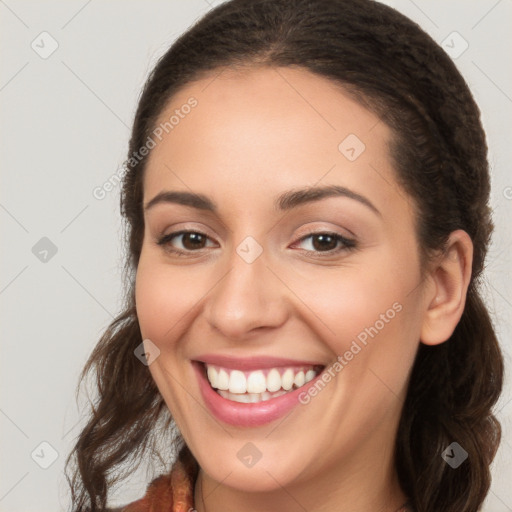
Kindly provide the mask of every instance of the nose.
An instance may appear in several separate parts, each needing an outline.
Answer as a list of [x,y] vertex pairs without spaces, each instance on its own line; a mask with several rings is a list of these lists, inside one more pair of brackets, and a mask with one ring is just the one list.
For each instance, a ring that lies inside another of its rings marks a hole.
[[289,302],[286,297],[286,287],[279,278],[276,271],[268,268],[264,251],[255,261],[249,263],[240,256],[237,252],[233,251],[228,264],[219,280],[208,295],[203,311],[210,326],[225,337],[233,340],[248,337],[256,331],[260,331],[265,328],[271,329],[281,326],[286,321],[288,314]]

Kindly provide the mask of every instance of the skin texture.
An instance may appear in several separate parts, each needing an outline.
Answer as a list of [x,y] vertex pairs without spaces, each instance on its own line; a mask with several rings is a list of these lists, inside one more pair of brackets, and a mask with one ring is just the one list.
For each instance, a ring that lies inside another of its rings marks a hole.
[[[242,70],[219,70],[188,85],[173,97],[161,118],[165,120],[192,96],[199,102],[152,150],[144,179],[144,205],[164,189],[205,194],[219,206],[216,214],[177,204],[157,204],[145,212],[145,234],[136,280],[137,311],[143,338],[151,340],[161,352],[149,369],[183,436],[201,466],[195,494],[197,511],[292,511],[394,512],[406,499],[397,482],[393,459],[394,440],[413,362],[419,343],[438,344],[449,338],[462,314],[471,268],[472,244],[464,231],[452,232],[446,253],[437,255],[423,275],[420,266],[414,203],[397,183],[388,151],[392,131],[330,81],[300,69],[255,67]],[[347,351],[360,333],[380,320],[393,305],[400,310],[307,405],[299,405],[287,416],[264,426],[239,428],[217,421],[204,405],[191,361],[206,353],[247,357],[263,355],[315,361],[327,366]],[[283,212],[273,208],[274,198],[287,191],[325,185],[340,185],[368,199],[380,213],[349,197],[330,197]],[[189,252],[179,257],[157,243],[160,236],[185,229],[208,235],[202,249],[178,235],[167,246]],[[254,237],[264,252],[250,265],[236,253],[237,246],[248,236]],[[365,150],[352,162],[337,147],[351,133],[365,143]],[[334,232],[357,243],[352,249],[334,243],[325,249],[311,233]],[[256,465],[248,469],[236,455],[247,442],[253,443],[263,455]]]

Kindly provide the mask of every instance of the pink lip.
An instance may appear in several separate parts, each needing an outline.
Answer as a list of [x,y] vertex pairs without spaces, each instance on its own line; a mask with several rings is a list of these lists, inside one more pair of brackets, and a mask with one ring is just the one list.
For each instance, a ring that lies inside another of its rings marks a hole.
[[325,366],[322,363],[310,361],[302,361],[275,357],[261,356],[246,358],[239,358],[231,356],[223,356],[216,354],[206,354],[195,358],[197,361],[222,367],[244,371],[250,371],[254,370],[278,367],[290,367],[313,366]]
[[[307,384],[298,389],[289,392],[279,397],[256,403],[239,403],[224,398],[214,391],[206,377],[203,365],[194,360],[193,366],[198,378],[200,390],[204,401],[207,407],[213,414],[219,420],[232,425],[242,427],[257,427],[278,419],[286,414],[299,404],[299,395],[311,387],[321,375],[321,373]],[[220,364],[222,363],[212,361],[211,364]],[[297,360],[292,363],[297,364]],[[226,363],[223,357],[223,363]],[[301,361],[300,364],[306,364]],[[262,368],[261,365],[256,368]]]

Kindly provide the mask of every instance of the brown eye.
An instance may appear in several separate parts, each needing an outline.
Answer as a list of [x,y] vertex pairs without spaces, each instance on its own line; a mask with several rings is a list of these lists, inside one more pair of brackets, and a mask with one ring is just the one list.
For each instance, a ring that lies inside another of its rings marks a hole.
[[166,249],[172,252],[177,252],[181,253],[194,252],[198,251],[207,247],[210,240],[206,234],[200,232],[188,231],[180,231],[165,235],[158,240],[158,245],[165,246]]
[[355,240],[348,239],[336,233],[322,232],[318,233],[312,233],[302,238],[298,243],[304,245],[304,249],[308,252],[315,253],[336,253],[344,250],[348,250],[356,247],[356,243]]
[[313,246],[315,250],[322,251],[327,250],[327,251],[335,249],[338,245],[338,241],[335,237],[330,235],[320,234],[321,235],[316,235],[312,237],[313,241]]
[[182,244],[186,250],[190,250],[205,248],[204,247],[206,241],[206,237],[199,233],[191,232],[187,232],[189,233],[184,233],[179,236],[182,236]]

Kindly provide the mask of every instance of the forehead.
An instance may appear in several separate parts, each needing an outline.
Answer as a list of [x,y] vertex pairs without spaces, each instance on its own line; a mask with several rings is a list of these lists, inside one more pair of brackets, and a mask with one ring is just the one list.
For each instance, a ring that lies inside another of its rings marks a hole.
[[[198,134],[209,136],[201,142],[209,143],[216,134],[218,143],[227,132],[233,137],[232,129],[234,117],[239,130],[258,136],[253,138],[253,145],[260,143],[268,145],[271,141],[287,135],[309,137],[325,136],[333,151],[338,152],[338,142],[351,133],[374,144],[390,137],[390,132],[387,126],[379,121],[378,117],[350,98],[346,90],[333,81],[300,68],[264,67],[249,67],[240,69],[222,68],[188,84],[175,94],[161,114],[158,124],[162,124],[174,117],[176,124],[169,132],[170,138],[179,138],[180,133],[187,136],[187,126],[192,122],[182,123],[187,117],[201,123],[193,123]],[[193,97],[198,105],[192,109],[186,107]],[[188,112],[184,116],[181,110]]]
[[302,69],[261,67],[238,70],[224,69],[215,71],[187,85],[174,95],[158,120],[161,136],[151,153],[147,167],[144,186],[146,199],[169,187],[221,194],[237,192],[239,196],[261,198],[277,195],[281,190],[299,186],[338,184],[382,196],[376,202],[387,202],[395,195],[397,186],[389,156],[388,144],[391,138],[391,131],[378,117],[364,108],[348,95],[339,84]]

